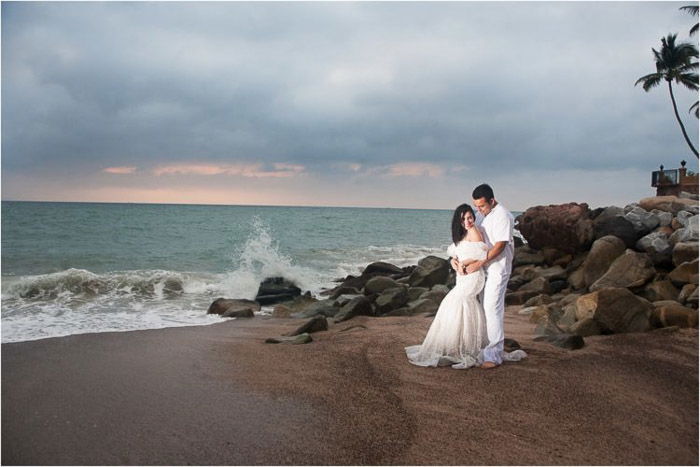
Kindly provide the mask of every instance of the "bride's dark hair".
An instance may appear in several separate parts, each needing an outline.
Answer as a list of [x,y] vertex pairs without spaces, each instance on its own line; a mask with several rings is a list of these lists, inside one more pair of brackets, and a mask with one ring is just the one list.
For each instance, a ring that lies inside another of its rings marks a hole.
[[467,232],[463,225],[463,219],[466,213],[471,213],[474,217],[474,212],[471,206],[467,204],[461,204],[455,209],[452,220],[452,238],[455,245],[459,243],[464,237]]

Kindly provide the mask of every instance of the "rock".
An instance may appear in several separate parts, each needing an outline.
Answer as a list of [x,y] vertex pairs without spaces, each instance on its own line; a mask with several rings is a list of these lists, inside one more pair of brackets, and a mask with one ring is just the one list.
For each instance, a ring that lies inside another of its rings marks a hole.
[[645,254],[628,249],[622,255],[615,259],[606,273],[589,287],[590,291],[595,291],[606,288],[611,288],[628,287],[626,288],[640,287],[650,280],[655,275],[655,271],[649,257]]
[[[684,210],[685,211],[681,211],[676,214],[676,218],[681,227],[685,228],[692,224],[691,218],[693,217],[693,214],[689,212]],[[695,222],[697,222],[697,219],[694,219]]]
[[540,252],[536,251],[526,247],[522,247],[515,252],[514,263],[513,261],[514,266],[533,265],[540,265],[545,263],[544,255]]
[[393,279],[383,276],[375,276],[367,281],[364,287],[363,291],[365,295],[369,295],[382,292],[387,289],[392,288],[403,287]]
[[448,261],[434,256],[429,256],[420,260],[417,266],[410,275],[409,281],[410,287],[431,287],[437,284],[446,284],[449,274],[450,266]]
[[619,238],[624,242],[626,247],[630,248],[634,246],[636,242],[641,236],[637,232],[633,225],[629,220],[622,216],[615,216],[601,219],[597,218],[594,222],[594,235],[596,239],[611,235]]
[[291,318],[310,318],[317,316],[333,317],[338,313],[340,309],[334,305],[334,299],[326,299],[311,303],[300,311],[292,314]]
[[584,347],[585,345],[584,339],[580,335],[565,333],[555,335],[539,336],[534,338],[535,341],[545,341],[555,346],[570,350],[576,350]]
[[428,291],[422,294],[419,298],[422,299],[428,299],[432,300],[437,303],[440,303],[449,292],[449,289],[444,285],[438,284]]
[[222,314],[221,316],[225,318],[253,318],[254,314],[253,310],[249,308],[245,309],[229,309]]
[[[682,289],[678,296],[677,301],[682,304],[687,304],[693,307],[693,304],[689,304],[689,298],[695,293],[697,294],[698,285],[694,284],[685,284]],[[696,303],[694,307],[697,307],[697,303]]]
[[540,276],[546,279],[551,282],[557,280],[565,280],[567,277],[566,271],[563,267],[559,266],[553,266],[539,271]]
[[699,253],[698,242],[677,242],[673,248],[672,253],[672,260],[674,265],[677,266],[685,262],[691,262],[694,260],[699,258]]
[[278,304],[274,306],[272,316],[277,317],[289,317],[293,314],[303,312],[311,305],[318,302],[318,300],[306,294],[295,298],[291,301]]
[[400,286],[398,287],[386,289],[379,295],[375,301],[375,312],[380,315],[401,307],[405,305],[409,301],[407,290],[406,288]]
[[586,288],[585,278],[584,273],[584,268],[580,267],[569,275],[568,281],[574,289],[579,290]]
[[653,308],[651,315],[651,324],[655,327],[675,326],[688,328],[689,327],[698,327],[698,311],[694,309],[683,306],[677,303],[670,305],[665,305]]
[[169,278],[164,281],[163,294],[167,297],[172,297],[180,295],[184,292],[183,286],[181,281],[177,279],[173,278]]
[[560,326],[569,327],[576,323],[576,308],[575,304],[569,304],[564,307],[562,316],[557,323]]
[[415,301],[408,304],[408,313],[412,315],[423,314],[434,314],[438,310],[439,304],[429,299],[420,299]]
[[520,287],[518,290],[520,292],[535,292],[535,294],[550,293],[549,281],[543,277],[538,277]]
[[698,201],[675,197],[677,196],[657,196],[655,197],[651,197],[645,198],[639,201],[639,206],[648,211],[656,209],[674,214],[693,206],[698,206]]
[[568,288],[570,284],[569,284],[567,280],[554,280],[549,283],[550,289],[550,293],[555,294],[556,294]]
[[322,316],[317,316],[312,318],[308,321],[299,327],[295,330],[287,334],[287,336],[295,336],[301,334],[310,333],[328,330],[328,322],[326,318]]
[[686,284],[698,284],[698,258],[693,261],[682,263],[669,273],[669,279],[677,286],[681,287]]
[[573,253],[587,249],[593,240],[593,224],[589,217],[589,209],[587,204],[570,203],[566,204],[531,207],[518,217],[518,229],[530,247],[538,250],[547,247],[555,248],[565,253]]
[[671,264],[672,260],[672,254],[673,248],[669,242],[666,234],[659,232],[653,232],[641,238],[636,244],[636,250],[644,252],[652,259],[653,264],[662,266]]
[[399,267],[389,263],[378,261],[380,262],[374,262],[368,265],[363,271],[362,275],[365,275],[375,273],[385,275],[402,274],[404,271]]
[[418,299],[422,294],[431,290],[426,287],[412,287],[408,289],[408,293],[409,301],[414,301]]
[[[532,306],[524,306],[518,311],[518,315],[529,316],[544,307],[543,305],[534,305]],[[542,314],[540,311],[540,315]]]
[[504,351],[507,352],[512,352],[516,350],[518,350],[522,348],[520,344],[514,339],[509,338],[505,338],[504,341]]
[[282,277],[273,277],[271,278],[267,278],[261,282],[256,296],[255,301],[263,305],[268,305],[291,300],[295,297],[301,295],[301,290],[292,282]]
[[565,256],[572,256],[569,254],[567,254],[555,248],[549,247],[544,247],[541,252],[544,258],[547,265],[552,266],[554,265],[556,261]]
[[585,337],[601,334],[601,330],[600,326],[596,320],[592,318],[587,318],[573,324],[569,329],[570,333]]
[[506,293],[505,302],[506,305],[521,305],[531,298],[541,293],[537,291],[521,291],[519,290],[515,292]]
[[337,297],[333,303],[333,306],[337,307],[341,307],[348,303],[351,300],[359,296],[361,296],[364,294],[346,294],[338,297]]
[[575,304],[575,303],[581,295],[582,294],[568,294],[563,298],[559,301],[560,306],[564,307],[570,304]]
[[670,280],[662,280],[649,283],[645,288],[642,294],[645,298],[651,302],[655,302],[661,300],[676,300],[681,292],[674,286]]
[[245,310],[260,311],[261,307],[260,304],[254,301],[245,299],[233,299],[217,298],[210,306],[207,312],[209,314],[217,314],[222,315],[228,311],[236,311]]
[[546,294],[540,294],[529,299],[524,303],[523,307],[529,307],[541,305],[546,305],[552,302],[552,298]]
[[[525,310],[529,311],[528,316],[529,314],[529,323],[537,323],[543,318],[549,318],[551,310],[547,305],[541,305],[543,306],[532,307]],[[552,320],[555,321],[557,320]]]
[[662,211],[657,209],[653,209],[651,212],[656,215],[659,220],[659,226],[663,227],[670,226],[673,219],[673,214],[669,212]]
[[683,191],[681,191],[678,196],[680,197],[678,198],[683,198],[687,199],[696,200],[697,202],[698,198],[699,198],[697,193],[691,193]]
[[359,315],[373,316],[375,314],[371,304],[368,298],[364,296],[360,296],[354,299],[353,299],[341,308],[335,319],[335,323],[345,321]]
[[361,293],[361,291],[354,287],[350,287],[341,285],[333,289],[331,293],[329,294],[329,298],[336,299],[342,295],[356,295]]
[[616,259],[625,252],[625,243],[618,237],[611,235],[607,235],[594,241],[590,251],[583,264],[583,278],[585,287],[589,287],[596,281],[603,276],[615,259]]
[[649,317],[653,306],[648,301],[636,296],[626,288],[606,288],[589,294],[581,296],[576,302],[576,316],[579,321],[589,318],[595,319],[603,332],[621,333],[628,332],[641,332],[649,329]]
[[698,292],[699,288],[695,288],[695,289],[686,300],[685,304],[694,308],[694,309],[698,309]]
[[294,345],[310,343],[313,340],[310,334],[305,333],[294,336],[286,336],[274,337],[266,339],[264,343],[275,344],[287,344]]
[[639,207],[634,207],[623,216],[632,223],[638,235],[645,235],[661,224],[659,218],[654,214]]
[[674,245],[680,242],[698,242],[699,236],[697,223],[693,223],[695,224],[691,224],[687,227],[680,228],[673,233],[669,238],[669,242]]

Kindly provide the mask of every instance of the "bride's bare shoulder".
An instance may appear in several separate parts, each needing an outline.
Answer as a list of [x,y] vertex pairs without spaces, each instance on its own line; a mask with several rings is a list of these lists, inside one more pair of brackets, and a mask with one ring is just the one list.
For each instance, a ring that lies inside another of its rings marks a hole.
[[481,232],[479,227],[474,227],[468,231],[466,239],[471,242],[483,242],[483,235]]

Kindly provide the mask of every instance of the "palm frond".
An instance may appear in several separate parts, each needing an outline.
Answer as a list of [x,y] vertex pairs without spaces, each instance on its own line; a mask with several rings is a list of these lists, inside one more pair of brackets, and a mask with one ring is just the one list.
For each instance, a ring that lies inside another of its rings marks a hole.
[[679,10],[688,12],[690,14],[694,16],[698,16],[698,13],[699,7],[695,5],[687,5],[689,6],[684,6],[679,8]]
[[663,79],[664,75],[661,73],[653,73],[644,76],[640,78],[635,82],[635,86],[641,83],[643,88],[647,93],[651,89],[659,85]]
[[692,113],[693,109],[695,109],[694,115],[695,113],[696,118],[700,118],[699,114],[698,107],[699,102],[697,100],[689,109],[689,113]]
[[698,91],[698,73],[683,73],[676,76],[675,79],[676,83],[684,85],[687,88],[693,91]]
[[698,33],[698,28],[699,24],[697,23],[692,27],[691,28],[689,32],[689,35],[692,36]]

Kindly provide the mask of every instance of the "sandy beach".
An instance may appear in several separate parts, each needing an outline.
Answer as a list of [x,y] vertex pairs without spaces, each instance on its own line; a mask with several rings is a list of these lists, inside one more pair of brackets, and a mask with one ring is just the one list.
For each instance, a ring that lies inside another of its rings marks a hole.
[[264,339],[293,329],[304,320],[265,318],[229,321],[218,325],[117,333],[89,334],[2,345],[2,464],[658,464],[698,464],[698,330],[686,329],[586,338],[586,348],[572,352],[532,340],[532,325],[510,308],[506,316],[506,335],[519,341],[530,358],[492,370],[424,369],[407,364],[402,347],[420,342],[432,319],[423,317],[355,318],[313,335],[314,343],[296,346],[263,344]]

